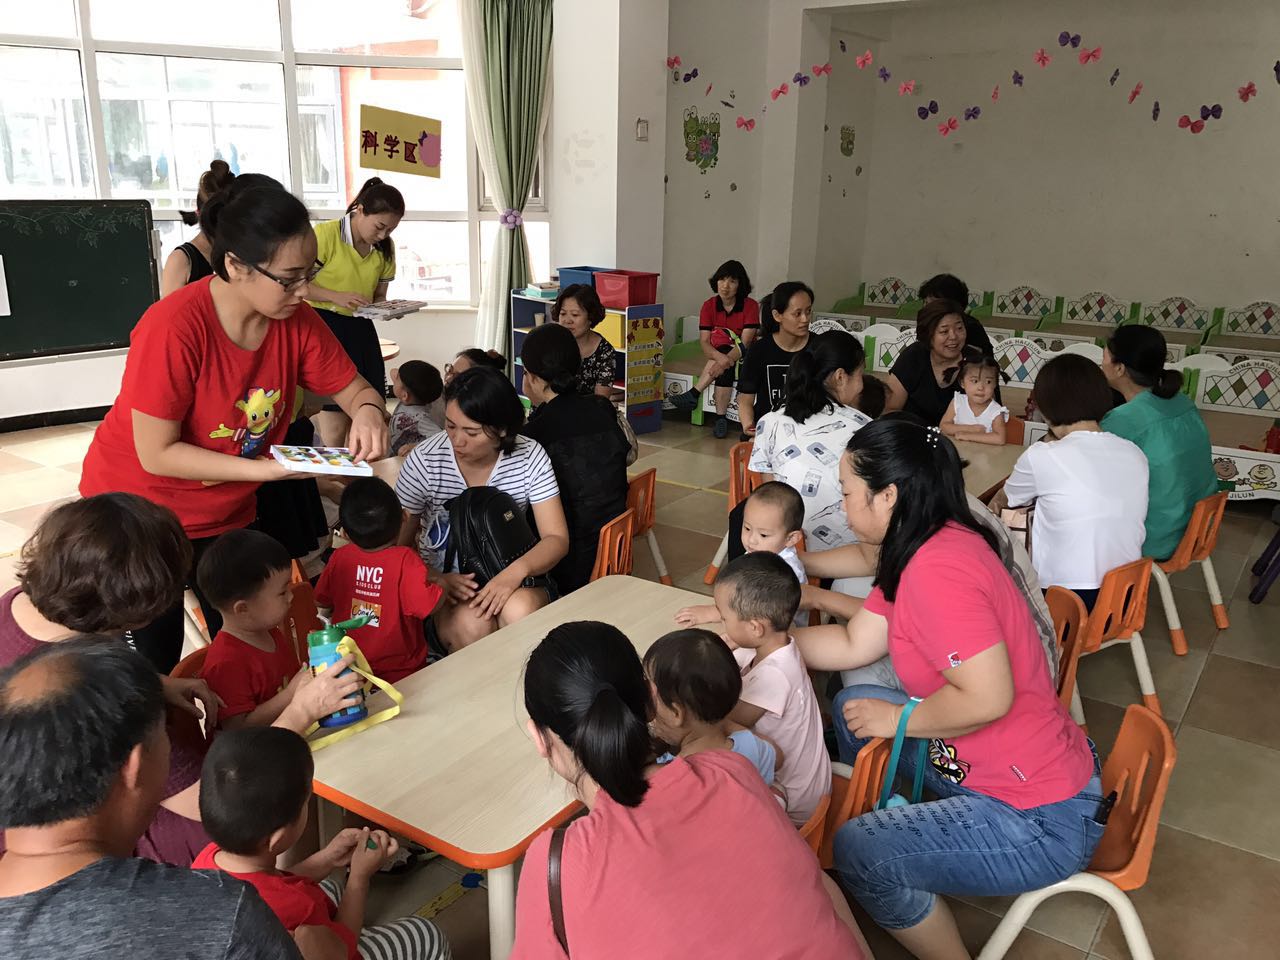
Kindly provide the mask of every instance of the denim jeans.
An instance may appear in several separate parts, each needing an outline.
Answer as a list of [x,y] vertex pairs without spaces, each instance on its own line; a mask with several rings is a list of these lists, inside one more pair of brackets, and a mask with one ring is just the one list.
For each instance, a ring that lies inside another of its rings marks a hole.
[[[1094,775],[1079,794],[1059,802],[1023,810],[943,778],[927,763],[924,778],[925,791],[940,799],[869,813],[843,824],[834,840],[834,862],[842,882],[879,925],[887,929],[913,928],[932,912],[936,894],[1014,895],[1053,884],[1087,867],[1105,827],[1095,819],[1104,800],[1096,755]],[[850,763],[865,741],[853,737],[842,722],[844,701],[857,698],[872,698],[905,703],[906,693],[879,687],[849,687],[836,697],[834,705],[835,726],[842,760]],[[904,744],[898,771],[908,781],[914,776],[917,740]]]

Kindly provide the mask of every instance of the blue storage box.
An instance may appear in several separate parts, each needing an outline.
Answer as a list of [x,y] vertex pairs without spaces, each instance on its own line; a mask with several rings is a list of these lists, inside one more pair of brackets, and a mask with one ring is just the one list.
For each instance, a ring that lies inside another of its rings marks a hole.
[[587,266],[572,266],[558,268],[560,288],[562,290],[573,284],[582,284],[594,286],[594,273],[599,272],[607,272],[613,269],[609,267]]

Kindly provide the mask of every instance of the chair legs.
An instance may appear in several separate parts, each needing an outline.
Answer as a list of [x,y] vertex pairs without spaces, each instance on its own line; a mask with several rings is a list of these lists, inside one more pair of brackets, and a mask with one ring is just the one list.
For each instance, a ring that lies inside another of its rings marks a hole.
[[672,585],[673,581],[666,566],[654,532],[651,527],[645,534],[654,562],[660,583],[667,585]]
[[977,960],[1001,960],[1005,955],[1040,903],[1057,894],[1068,892],[1082,892],[1096,896],[1105,901],[1116,913],[1132,960],[1154,960],[1154,956],[1140,919],[1132,903],[1123,891],[1105,879],[1089,873],[1078,873],[1052,886],[1023,894],[1015,900],[979,954]]
[[1169,626],[1172,649],[1176,655],[1183,656],[1187,654],[1188,647],[1168,578],[1167,574],[1157,565],[1152,564],[1152,575],[1158,587],[1165,614]]
[[1251,569],[1252,573],[1260,578],[1249,593],[1249,599],[1251,603],[1258,604],[1262,603],[1272,585],[1280,574],[1280,533],[1276,533],[1258,560]]
[[1229,620],[1226,609],[1216,576],[1211,557],[1206,557],[1201,563],[1202,571],[1210,598],[1215,625],[1220,629],[1227,629],[1229,625]]
[[1140,633],[1135,631],[1128,642],[1133,659],[1145,705],[1159,716],[1163,716],[1154,685],[1154,681]]
[[719,546],[712,562],[708,567],[704,577],[704,584],[709,585],[714,584],[720,568],[724,564],[727,557],[728,543],[728,534],[726,533]]
[[1069,710],[1072,718],[1082,729],[1087,734],[1088,733],[1086,720],[1083,711],[1078,684],[1072,688],[1072,696]]

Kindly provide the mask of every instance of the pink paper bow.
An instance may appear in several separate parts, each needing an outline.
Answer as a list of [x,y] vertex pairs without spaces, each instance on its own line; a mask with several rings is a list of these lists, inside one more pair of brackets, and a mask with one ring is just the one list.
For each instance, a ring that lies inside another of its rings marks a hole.
[[1035,62],[1042,68],[1046,68],[1052,60],[1052,58],[1043,47],[1038,49],[1034,56]]
[[1090,62],[1095,62],[1101,59],[1103,47],[1099,46],[1091,50],[1082,50],[1078,57],[1080,64],[1084,65]]
[[774,88],[771,93],[771,99],[776,101],[781,96],[786,95],[789,91],[789,87],[788,83],[784,82],[778,88]]
[[864,69],[872,64],[873,60],[872,52],[868,49],[863,55],[859,55],[855,59],[858,69]]
[[991,96],[991,99],[993,102],[998,101],[999,97],[1000,89],[998,84],[993,89]]
[[666,58],[666,64],[668,69],[673,69],[682,66],[682,62],[680,56],[674,56]]
[[1138,82],[1131,91],[1128,97],[1128,103],[1132,104],[1141,93],[1143,89],[1143,82]]
[[1184,129],[1189,129],[1193,134],[1197,134],[1203,130],[1205,126],[1205,121],[1201,119],[1192,120],[1189,116],[1184,114],[1178,119],[1178,127]]
[[737,119],[736,124],[737,128],[745,129],[749,132],[754,129],[755,123],[755,119],[749,119],[739,116]]
[[1251,81],[1246,86],[1238,87],[1238,94],[1239,98],[1242,102],[1247,103],[1251,97],[1256,96],[1257,92],[1257,88],[1255,83]]
[[915,88],[915,80],[907,80],[900,84],[899,89],[899,95],[902,96],[908,95],[913,93]]
[[957,118],[953,116],[938,125],[938,129],[940,134],[945,137],[949,135],[949,133],[958,129],[959,125]]
[[814,78],[819,77],[825,74],[830,75],[832,68],[831,64],[829,62],[822,65],[814,65],[812,71]]

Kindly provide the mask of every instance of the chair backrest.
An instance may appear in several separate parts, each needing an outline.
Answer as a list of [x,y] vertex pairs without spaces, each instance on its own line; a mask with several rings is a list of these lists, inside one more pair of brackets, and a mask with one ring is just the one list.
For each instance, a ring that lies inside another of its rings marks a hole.
[[820,855],[820,849],[824,836],[824,829],[830,804],[830,796],[824,796],[809,819],[799,830],[801,836],[814,852],[815,856]]
[[291,563],[291,578],[290,583],[295,584],[308,580],[299,560],[295,558]]
[[728,506],[729,513],[767,479],[766,475],[752,471],[748,467],[753,444],[750,440],[733,445],[730,451],[730,468]]
[[1181,541],[1170,559],[1159,565],[1167,572],[1176,572],[1187,568],[1191,563],[1205,560],[1214,550],[1228,497],[1227,492],[1221,491],[1200,500],[1196,503]]
[[596,561],[589,580],[593,581],[611,575],[628,575],[632,573],[633,565],[634,512],[629,509],[604,525],[600,531]]
[[1020,446],[1025,444],[1025,421],[1020,417],[1012,415],[1007,422],[1006,429],[1006,443]]
[[1065,708],[1070,709],[1081,648],[1081,631],[1088,617],[1088,613],[1081,598],[1072,590],[1052,585],[1045,594],[1045,600],[1053,620],[1058,653],[1058,693],[1060,701]]
[[170,677],[177,679],[184,679],[195,678],[199,676],[208,653],[209,647],[200,647],[184,658],[171,670]]
[[[320,628],[321,622],[318,613],[313,589],[308,581],[303,581],[291,584],[291,600],[288,614],[280,627],[286,638],[293,642],[301,663],[306,664],[309,660],[307,637],[309,633]],[[348,617],[341,611],[335,611],[335,620],[343,620]]]
[[819,856],[823,869],[831,869],[833,862],[833,844],[835,834],[844,823],[872,810],[879,796],[885,775],[891,748],[891,740],[873,739],[866,743],[859,752],[852,768],[840,763],[832,763],[832,791]]
[[1091,861],[1089,871],[1107,879],[1123,890],[1133,890],[1143,885],[1148,875],[1161,811],[1176,758],[1176,747],[1168,727],[1161,717],[1143,705],[1132,704],[1127,709],[1114,745],[1101,773],[1103,794],[1116,791],[1117,797],[1102,838]]
[[634,535],[639,536],[645,534],[653,527],[655,520],[656,478],[657,468],[651,468],[630,479],[628,486],[627,507],[634,513]]
[[1152,559],[1143,558],[1107,572],[1100,587],[1098,597],[1082,631],[1082,653],[1093,653],[1105,642],[1114,639],[1126,639],[1145,625]]

